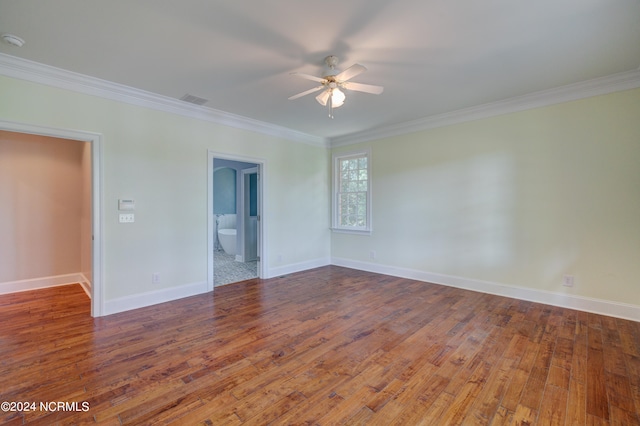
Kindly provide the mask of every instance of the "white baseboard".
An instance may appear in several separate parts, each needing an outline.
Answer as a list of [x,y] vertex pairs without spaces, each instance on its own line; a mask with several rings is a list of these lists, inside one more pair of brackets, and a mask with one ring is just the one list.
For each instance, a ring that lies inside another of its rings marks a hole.
[[92,298],[92,284],[90,279],[88,279],[84,273],[80,273],[81,279],[80,283],[79,283],[89,298]]
[[365,271],[405,278],[496,295],[583,311],[636,321],[640,321],[640,306],[617,302],[580,296],[570,295],[543,290],[506,285],[492,282],[409,269],[335,257],[331,259],[331,264]]
[[[269,269],[267,278],[271,278],[329,265],[333,265],[421,281],[507,297],[589,312],[636,321],[640,322],[640,306],[605,300],[535,289],[507,285],[498,283],[398,267],[334,257],[335,258],[321,258]],[[167,288],[106,301],[103,315],[108,315],[166,302],[207,292],[207,282],[198,282],[177,287]],[[80,284],[87,295],[91,298],[91,282],[83,273],[75,273],[0,283],[0,294],[4,294],[72,284]]]
[[0,294],[5,294],[33,290],[79,283],[87,291],[83,283],[89,283],[89,290],[88,294],[91,298],[90,281],[86,279],[82,273],[70,273],[72,274],[67,274],[29,279],[0,283]]
[[[178,287],[174,287],[133,295],[111,300],[105,301],[104,315],[108,315],[121,312],[167,302],[178,299],[208,292],[206,282],[199,282]],[[323,258],[269,269],[265,278],[270,278],[275,277],[328,265],[330,264],[330,258]]]
[[269,268],[266,278],[270,278],[277,277],[293,273],[316,268],[318,267],[327,266],[331,264],[331,258],[319,258],[308,261],[292,264],[271,268]]
[[108,315],[135,309],[180,299],[207,292],[207,281],[183,285],[178,287],[173,287],[161,289],[154,291],[127,296],[115,299],[105,301],[104,311],[104,315]]

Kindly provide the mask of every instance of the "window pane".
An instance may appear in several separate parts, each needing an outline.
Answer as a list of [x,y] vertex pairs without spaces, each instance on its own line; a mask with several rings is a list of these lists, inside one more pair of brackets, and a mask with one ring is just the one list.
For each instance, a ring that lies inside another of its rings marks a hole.
[[350,158],[338,158],[335,164],[337,165],[336,176],[336,191],[335,198],[336,202],[334,215],[336,222],[336,226],[350,228],[366,228],[368,219],[368,192],[369,188],[368,181],[368,159],[365,153],[362,157]]
[[355,195],[354,194],[350,194],[348,199],[349,201],[348,206],[348,210],[349,214],[353,214],[356,213],[357,203],[357,199]]
[[346,196],[342,195],[340,197],[340,208],[343,213],[347,211],[349,203],[349,202]]

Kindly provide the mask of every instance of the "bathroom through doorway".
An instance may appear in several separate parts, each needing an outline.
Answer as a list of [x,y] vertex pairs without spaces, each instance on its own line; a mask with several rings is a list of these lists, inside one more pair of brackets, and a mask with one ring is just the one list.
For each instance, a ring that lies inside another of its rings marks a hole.
[[262,186],[261,171],[263,164],[260,160],[232,157],[210,153],[210,183],[209,188],[210,210],[210,230],[209,234],[210,252],[209,282],[211,288],[231,283],[264,276],[261,270],[262,236],[261,216],[262,206]]

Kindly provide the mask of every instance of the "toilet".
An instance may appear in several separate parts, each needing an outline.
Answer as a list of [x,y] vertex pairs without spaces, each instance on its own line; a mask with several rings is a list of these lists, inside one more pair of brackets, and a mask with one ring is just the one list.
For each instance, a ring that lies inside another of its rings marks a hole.
[[218,239],[223,249],[227,254],[232,255],[236,255],[236,229],[218,229]]

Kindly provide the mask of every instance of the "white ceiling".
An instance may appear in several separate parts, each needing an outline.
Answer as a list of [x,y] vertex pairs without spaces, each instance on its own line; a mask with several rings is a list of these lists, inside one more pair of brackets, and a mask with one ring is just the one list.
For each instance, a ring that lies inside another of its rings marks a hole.
[[[188,93],[210,101],[204,106],[328,139],[367,131],[605,76],[638,69],[640,62],[640,1],[636,0],[346,0],[306,1],[302,0],[242,1],[196,0],[0,0],[0,33],[13,33],[27,41],[21,49],[0,42],[0,52],[10,55],[177,99]],[[293,71],[322,76],[324,58],[331,54],[340,57],[340,70],[358,62],[369,69],[352,81],[385,86],[385,92],[379,96],[348,91],[345,106],[335,110],[333,120],[311,95],[291,101],[287,97],[314,87],[316,83],[289,75]]]

